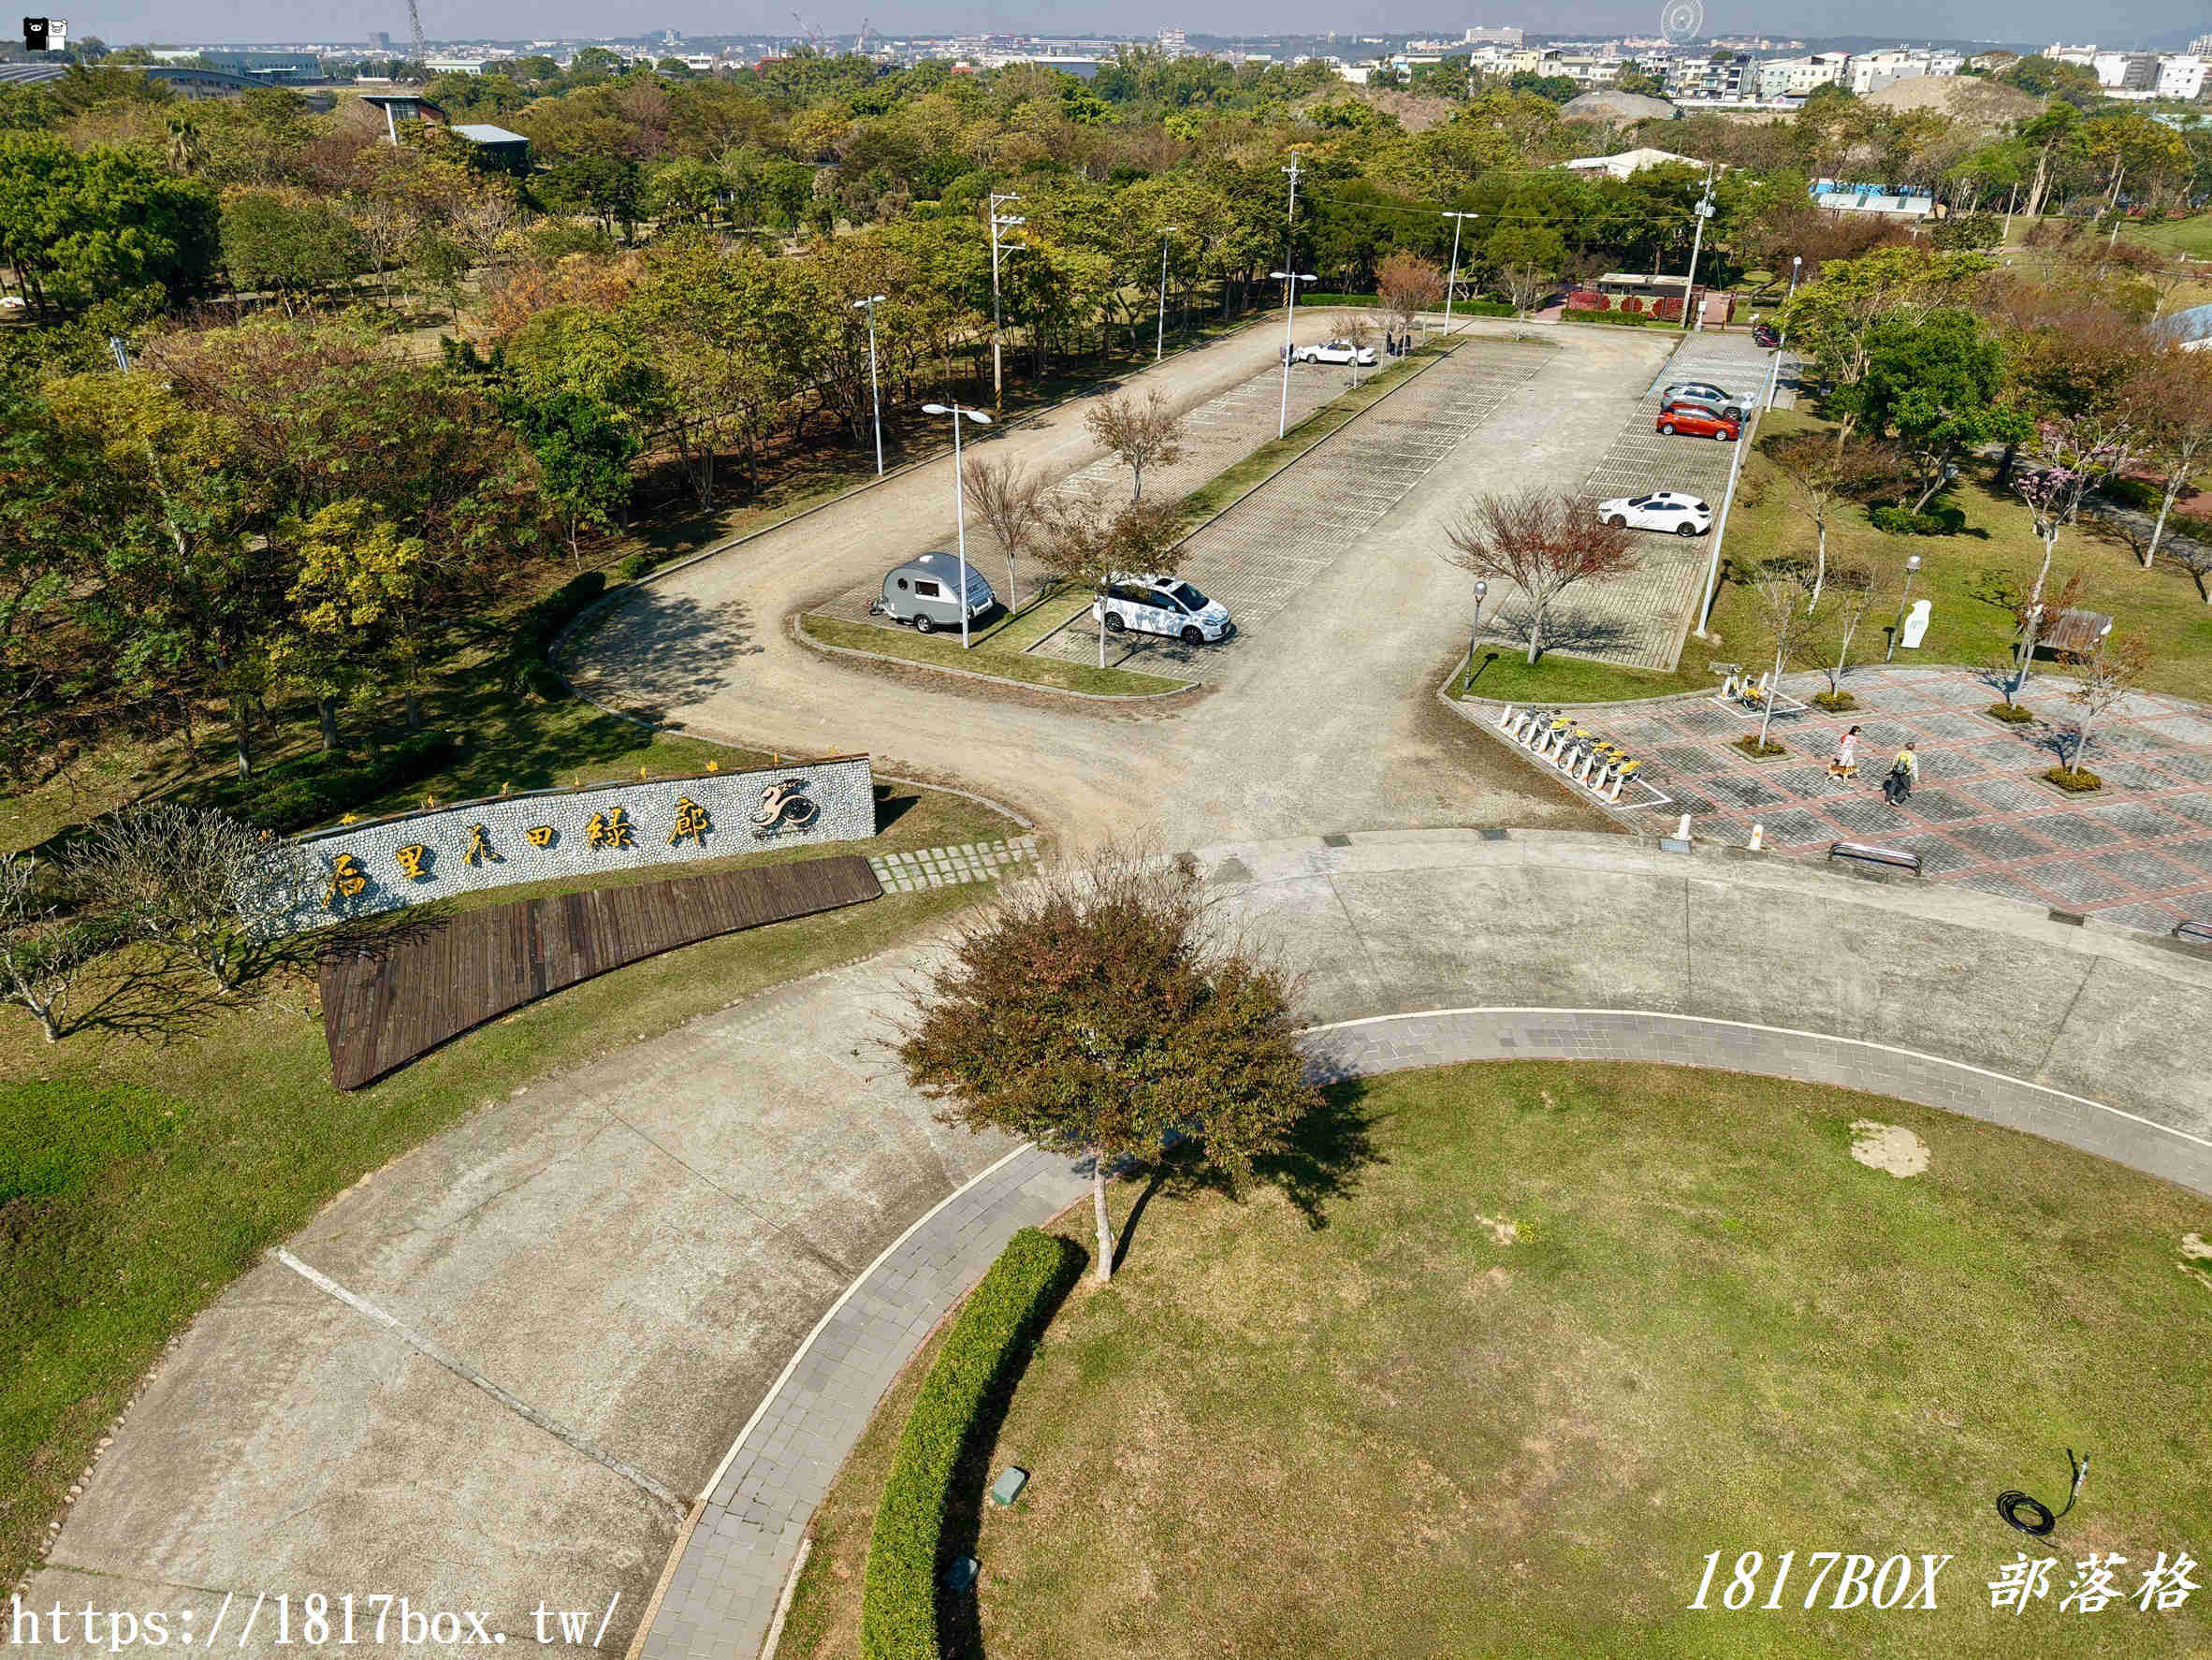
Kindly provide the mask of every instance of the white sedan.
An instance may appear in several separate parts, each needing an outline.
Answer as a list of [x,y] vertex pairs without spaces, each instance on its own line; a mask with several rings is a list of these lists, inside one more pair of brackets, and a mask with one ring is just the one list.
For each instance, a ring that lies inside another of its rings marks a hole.
[[1355,362],[1361,367],[1371,367],[1376,365],[1377,357],[1373,347],[1355,347],[1351,341],[1332,340],[1322,343],[1298,348],[1294,356],[1297,362],[1349,365]]
[[1638,497],[1608,499],[1598,503],[1600,516],[1610,524],[1632,529],[1667,532],[1682,536],[1695,536],[1706,533],[1711,528],[1713,513],[1708,502],[1681,492],[1661,491]]

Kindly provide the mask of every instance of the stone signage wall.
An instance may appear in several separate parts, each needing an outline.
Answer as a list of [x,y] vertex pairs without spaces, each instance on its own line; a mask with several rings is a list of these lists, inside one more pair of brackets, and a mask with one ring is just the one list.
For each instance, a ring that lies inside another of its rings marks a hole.
[[854,757],[482,799],[306,835],[294,844],[305,858],[298,884],[277,910],[270,932],[285,933],[466,892],[752,852],[770,847],[864,840],[876,833],[870,758]]

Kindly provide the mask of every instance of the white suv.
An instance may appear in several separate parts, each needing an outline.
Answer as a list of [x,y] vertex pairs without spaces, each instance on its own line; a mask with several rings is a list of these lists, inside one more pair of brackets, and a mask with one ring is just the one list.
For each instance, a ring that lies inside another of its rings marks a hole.
[[1110,634],[1131,631],[1177,638],[1189,645],[1223,640],[1234,633],[1234,625],[1227,607],[1204,595],[1191,584],[1179,578],[1142,575],[1117,575],[1104,594],[1093,603],[1092,614]]
[[1356,347],[1349,342],[1341,339],[1298,348],[1294,354],[1296,362],[1349,365],[1356,361],[1359,367],[1374,367],[1378,360],[1373,347]]

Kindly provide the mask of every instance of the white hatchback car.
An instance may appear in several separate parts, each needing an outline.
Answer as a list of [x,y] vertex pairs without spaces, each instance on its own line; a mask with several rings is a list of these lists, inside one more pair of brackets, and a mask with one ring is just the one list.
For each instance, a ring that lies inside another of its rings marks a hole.
[[1373,347],[1355,347],[1352,342],[1343,340],[1332,340],[1322,343],[1298,348],[1294,355],[1297,362],[1350,365],[1356,360],[1360,367],[1373,367],[1378,360]]
[[1713,511],[1706,502],[1681,492],[1660,491],[1638,497],[1608,499],[1598,503],[1600,516],[1608,523],[1628,528],[1692,536],[1707,533],[1712,525]]
[[1110,634],[1131,631],[1177,638],[1189,645],[1223,640],[1236,632],[1228,608],[1180,578],[1142,575],[1117,575],[1106,592],[1093,603],[1092,614]]

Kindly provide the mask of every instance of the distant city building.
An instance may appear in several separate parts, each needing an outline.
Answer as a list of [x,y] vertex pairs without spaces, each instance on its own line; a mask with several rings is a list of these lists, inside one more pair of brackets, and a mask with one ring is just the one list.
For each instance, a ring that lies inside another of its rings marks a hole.
[[2196,100],[2203,95],[2208,66],[2207,54],[2168,56],[2161,61],[2155,91],[2160,97],[2187,101]]
[[2188,51],[2190,55],[2200,58],[2212,58],[2212,33],[2196,37],[2191,42]]
[[1957,52],[1899,48],[1851,55],[1840,82],[1854,94],[1862,96],[1906,80],[1930,76],[1956,76],[1963,61]]
[[2158,84],[2160,61],[2158,53],[2113,51],[2096,52],[2089,65],[2101,86],[2108,89],[2148,92]]
[[2040,55],[2051,60],[2087,68],[2092,67],[2099,50],[2094,43],[2082,46],[2068,46],[2055,42]]
[[1560,167],[1586,176],[1603,174],[1618,180],[1625,180],[1634,174],[1649,168],[1674,164],[1699,167],[1705,165],[1693,158],[1652,147],[1642,147],[1616,154],[1577,158],[1559,164]]
[[1178,29],[1161,29],[1157,36],[1157,46],[1163,57],[1171,60],[1179,59],[1188,54],[1186,30]]
[[388,32],[377,31],[371,35],[370,44],[374,50],[384,52],[389,52],[391,45]]
[[484,73],[487,63],[485,59],[443,58],[432,57],[426,60],[425,70],[429,75],[454,74],[478,77]]
[[1815,181],[1810,191],[1814,207],[1841,215],[1859,215],[1903,220],[1922,220],[1933,212],[1935,205],[1932,196],[1916,188],[1895,189],[1882,184],[1845,182],[1825,178]]
[[200,66],[261,82],[282,84],[316,84],[326,79],[319,53],[269,51],[211,47],[181,49],[153,49],[151,54],[159,66]]
[[1477,25],[1465,30],[1462,43],[1474,46],[1488,45],[1519,48],[1523,44],[1523,30],[1518,26],[1489,26]]
[[1821,86],[1839,83],[1850,60],[1849,53],[1825,52],[1805,57],[1767,60],[1759,66],[1758,96],[1763,100],[1788,98],[1802,99]]

